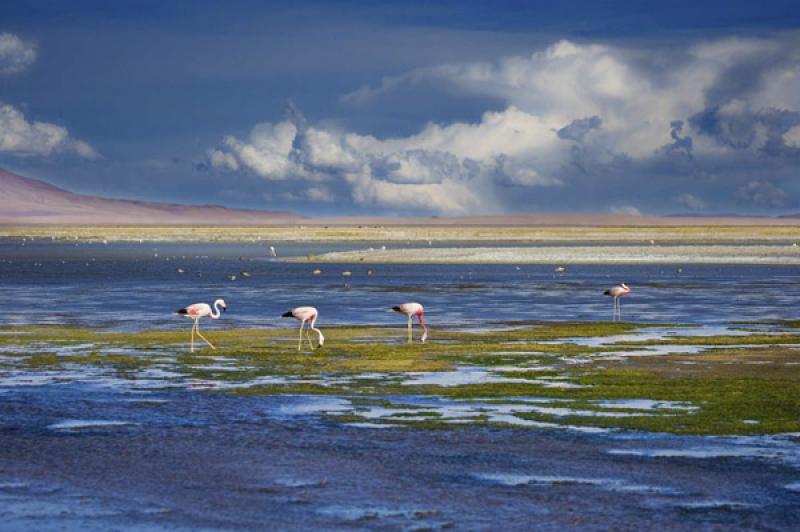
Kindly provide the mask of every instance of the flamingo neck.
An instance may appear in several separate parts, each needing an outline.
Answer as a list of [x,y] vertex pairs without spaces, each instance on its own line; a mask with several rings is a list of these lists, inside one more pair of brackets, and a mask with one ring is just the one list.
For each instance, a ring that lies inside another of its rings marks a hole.
[[318,334],[320,346],[324,341],[324,337],[322,332],[318,329],[315,326],[317,315],[314,315],[311,320],[310,325],[311,330],[312,330]]
[[218,302],[215,302],[213,306],[213,310],[209,317],[212,319],[219,319],[221,315],[221,313]]
[[423,314],[422,312],[417,315],[420,324],[423,329],[423,333],[421,337],[421,342],[423,342],[424,343],[427,339],[428,335],[428,331],[427,327],[424,322]]

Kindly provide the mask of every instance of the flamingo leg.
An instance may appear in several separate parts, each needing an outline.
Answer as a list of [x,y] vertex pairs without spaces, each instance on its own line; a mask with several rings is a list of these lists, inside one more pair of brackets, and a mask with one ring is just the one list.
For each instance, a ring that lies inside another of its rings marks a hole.
[[209,341],[200,333],[199,325],[199,321],[198,320],[197,328],[197,332],[198,336],[206,342],[212,349],[212,350],[216,350],[216,347]]
[[412,334],[412,318],[410,315],[408,318],[408,342],[410,345],[413,341]]
[[618,307],[618,317],[621,322],[621,303],[618,299],[617,309]]
[[302,349],[303,330],[306,320],[302,320],[299,335],[298,351],[301,351]]
[[194,320],[192,327],[191,334],[191,345],[190,352],[194,352],[194,337],[195,329],[197,325],[197,320]]

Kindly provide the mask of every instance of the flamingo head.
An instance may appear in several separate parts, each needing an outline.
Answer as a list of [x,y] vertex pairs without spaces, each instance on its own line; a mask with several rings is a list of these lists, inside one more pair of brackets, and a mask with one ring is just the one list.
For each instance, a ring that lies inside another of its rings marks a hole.
[[223,299],[219,299],[215,301],[214,305],[216,306],[218,305],[223,311],[224,313],[227,309],[227,306],[224,300]]
[[427,330],[425,330],[422,335],[420,341],[422,342],[420,343],[425,343],[428,337],[428,335]]
[[620,287],[621,286],[624,289],[630,292],[631,290],[625,283],[621,283]]
[[318,348],[323,348],[325,339],[321,331],[319,333],[319,341]]

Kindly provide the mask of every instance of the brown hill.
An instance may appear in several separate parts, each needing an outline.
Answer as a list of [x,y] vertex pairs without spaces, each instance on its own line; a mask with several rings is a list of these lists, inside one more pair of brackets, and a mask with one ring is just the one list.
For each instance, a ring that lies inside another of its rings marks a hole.
[[26,225],[31,224],[66,225],[70,224],[91,225],[97,224],[152,225],[250,225],[295,223],[304,217],[287,212],[232,209],[215,205],[187,205],[114,199],[72,193],[39,180],[20,176],[0,168],[0,224]]

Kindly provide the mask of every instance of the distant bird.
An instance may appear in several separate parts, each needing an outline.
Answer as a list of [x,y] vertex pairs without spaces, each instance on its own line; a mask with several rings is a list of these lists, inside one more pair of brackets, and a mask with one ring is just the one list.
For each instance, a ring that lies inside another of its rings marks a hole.
[[220,310],[226,311],[227,307],[224,299],[217,299],[214,303],[214,311],[207,303],[197,303],[178,310],[176,314],[184,315],[189,318],[194,320],[191,339],[191,352],[194,352],[194,336],[195,332],[202,339],[214,350],[217,348],[201,334],[199,328],[199,320],[203,317],[207,316],[214,320],[219,319],[221,315]]
[[243,271],[239,273],[242,277],[246,277],[247,278],[251,277],[251,273],[247,271]]
[[[324,338],[323,333],[318,329],[314,327],[319,313],[315,307],[307,306],[302,307],[298,307],[283,314],[282,317],[292,317],[301,321],[300,333],[298,347],[299,352],[302,348],[303,331],[306,322],[310,320],[310,329],[314,331],[318,334],[319,340],[318,348],[322,348],[324,344]],[[306,337],[313,351],[314,347],[306,329]]]
[[348,277],[352,276],[352,272],[350,271],[343,271],[341,275],[344,277]]
[[566,268],[562,266],[557,266],[554,271],[557,273],[564,273],[566,270]]
[[270,255],[273,257],[275,257],[278,255],[274,246],[270,245],[269,248]]
[[313,275],[320,275],[322,272],[322,270],[318,269],[316,269],[312,271]]
[[235,281],[237,278],[238,277],[234,274],[231,274],[227,276],[230,281]]
[[412,317],[417,316],[419,323],[423,329],[423,333],[421,337],[421,342],[424,344],[428,336],[428,331],[424,321],[424,308],[421,304],[414,302],[409,302],[391,308],[393,311],[404,314],[408,317],[408,343],[412,343]]
[[623,297],[632,291],[624,282],[605,291],[604,294],[613,298],[613,315],[612,321],[616,321],[618,317],[621,320],[621,314],[619,298]]
[[182,273],[181,274],[185,272],[186,271],[182,268],[178,267],[175,271],[178,273]]

